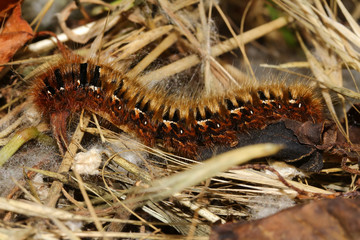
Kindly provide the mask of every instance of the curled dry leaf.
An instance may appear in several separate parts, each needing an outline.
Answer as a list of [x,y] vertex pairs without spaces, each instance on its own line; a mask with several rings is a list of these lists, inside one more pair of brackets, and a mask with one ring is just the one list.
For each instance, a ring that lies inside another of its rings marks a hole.
[[351,199],[335,198],[337,199],[314,201],[305,205],[300,205],[287,209],[269,217],[258,220],[245,223],[230,223],[213,227],[210,239],[215,240],[256,239],[262,240],[267,239],[274,239],[278,240],[285,239],[305,239],[309,240],[316,239],[360,239],[360,218],[358,218],[360,211],[360,199]]
[[[74,2],[72,2],[57,16],[59,21],[60,27],[64,32],[72,41],[84,44],[94,37],[100,34],[104,29],[104,25],[106,21],[105,31],[109,30],[109,29],[115,25],[120,18],[120,15],[109,15],[107,20],[106,18],[100,20],[94,24],[94,22],[87,25],[88,29],[86,34],[81,35],[74,33],[71,29],[67,27],[66,22],[72,11],[78,8]],[[82,0],[79,2],[84,2],[98,4],[105,6],[112,10],[115,8],[111,5],[99,0]]]
[[[323,166],[323,159],[317,147],[320,141],[320,132],[318,128],[322,124],[315,124],[308,122],[303,123],[295,120],[282,119],[283,120],[269,124],[265,128],[257,130],[252,130],[251,134],[247,133],[238,134],[237,137],[239,140],[236,145],[229,147],[216,146],[209,150],[205,150],[199,153],[198,160],[203,160],[209,158],[213,155],[228,151],[233,148],[237,148],[251,144],[267,143],[282,144],[282,149],[278,152],[270,157],[274,159],[291,163],[300,168],[306,171],[317,172],[321,170]],[[306,129],[302,127],[303,124],[311,126],[310,130],[311,136],[307,137]]]
[[[28,40],[32,39],[34,34],[33,31],[27,22],[22,18],[21,13],[21,7],[19,3],[13,10],[9,18],[8,18],[0,35],[0,63],[6,63],[13,57],[17,50],[23,46]],[[0,67],[0,71],[4,68]]]
[[[334,122],[330,121],[326,121],[320,124],[315,124],[308,122],[303,123],[291,120],[284,120],[287,129],[291,130],[296,137],[300,144],[303,144],[317,149],[318,151],[333,155],[336,155],[340,157],[347,157],[354,161],[359,161],[360,157],[358,153],[360,149],[360,115],[359,111],[360,107],[356,105],[347,112],[349,135],[345,137]],[[341,122],[345,125],[345,119]]]
[[3,20],[3,18],[8,16],[11,9],[12,9],[17,6],[20,1],[21,3],[21,0],[8,0],[4,1],[0,1],[0,19]]
[[[360,114],[359,110],[360,108],[360,104],[355,104],[347,113],[347,124],[344,118],[342,121],[343,126],[347,125],[348,129],[348,136],[346,137],[338,131],[337,135],[331,141],[335,141],[335,146],[331,151],[341,156],[347,158],[352,161],[356,161],[360,164],[360,154],[359,156],[360,148]],[[337,130],[334,126],[332,130],[333,131]],[[324,134],[324,143],[326,139]]]

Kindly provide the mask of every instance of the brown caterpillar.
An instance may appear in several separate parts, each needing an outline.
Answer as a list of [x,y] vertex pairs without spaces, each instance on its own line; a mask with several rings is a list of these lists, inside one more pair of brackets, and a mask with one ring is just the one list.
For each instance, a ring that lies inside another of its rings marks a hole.
[[320,123],[323,119],[323,109],[321,101],[314,93],[312,88],[300,83],[289,85],[281,83],[273,83],[236,89],[220,95],[193,99],[152,89],[144,86],[135,79],[128,79],[120,72],[107,65],[96,64],[91,61],[83,62],[80,57],[75,57],[70,60],[63,60],[56,65],[50,67],[44,72],[36,76],[33,91],[34,102],[42,114],[50,118],[54,134],[61,149],[66,141],[66,121],[70,114],[85,109],[106,118],[117,126],[126,126],[129,131],[138,137],[148,146],[153,146],[160,142],[164,149],[182,156],[193,158],[203,158],[199,154],[217,148],[223,151],[238,146],[249,144],[264,141],[256,137],[249,140],[252,132],[260,131],[269,131],[268,136],[279,127],[270,130],[269,126],[287,119],[302,122]]

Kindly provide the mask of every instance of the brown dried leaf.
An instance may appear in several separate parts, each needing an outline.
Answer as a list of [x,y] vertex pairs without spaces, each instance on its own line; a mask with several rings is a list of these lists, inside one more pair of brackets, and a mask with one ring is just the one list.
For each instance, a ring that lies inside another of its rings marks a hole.
[[0,2],[0,18],[1,20],[5,17],[9,15],[10,10],[12,9],[21,2],[23,1],[21,0],[3,0],[1,1]]
[[[31,28],[27,22],[21,17],[21,7],[19,3],[13,10],[12,14],[6,22],[3,29],[2,33],[0,35],[0,63],[6,63],[13,57],[17,50],[23,46],[28,40],[32,38],[34,34]],[[4,68],[0,67],[0,71]]]
[[262,219],[245,223],[230,223],[214,227],[210,237],[211,240],[231,240],[240,239],[244,240],[248,239],[252,240],[273,239],[279,240],[284,239],[305,239],[309,240],[316,239],[331,239],[335,240],[352,239],[360,239],[360,218],[358,217],[360,213],[360,199],[348,199],[339,198],[315,201],[305,205],[300,205],[287,209],[269,217]]
[[[348,158],[348,160],[355,161],[360,161],[360,157],[359,153],[360,149],[360,115],[359,110],[360,104],[355,104],[347,113],[347,122],[342,118],[341,125],[342,123],[345,127],[346,123],[348,127],[348,136],[345,137],[337,128],[334,123],[334,126],[330,126],[324,131],[323,136],[323,146],[329,147],[326,149],[329,153]],[[347,172],[349,170],[343,169]],[[355,174],[359,174],[354,172],[353,172]]]
[[[110,15],[106,18],[104,18],[96,22],[90,23],[90,25],[86,25],[87,28],[89,28],[86,33],[82,34],[78,34],[76,33],[66,25],[66,21],[70,15],[72,11],[78,8],[75,3],[76,2],[72,2],[63,10],[57,15],[59,22],[61,28],[64,32],[72,41],[80,43],[86,43],[92,38],[100,34],[104,31],[104,27],[105,25],[105,31],[109,30],[112,27],[116,24],[120,17],[116,15]],[[80,0],[80,2],[84,2],[97,4],[102,5],[109,8],[113,10],[114,8],[113,6],[104,2],[100,0]]]
[[286,127],[287,128],[293,131],[293,133],[301,144],[305,144],[314,148],[320,151],[333,155],[342,156],[340,157],[346,156],[353,159],[359,159],[359,155],[357,153],[360,149],[360,128],[358,123],[360,118],[359,112],[353,112],[350,116],[348,112],[349,124],[349,138],[351,143],[348,142],[347,138],[345,138],[337,126],[335,122],[329,121],[325,121],[320,124],[314,124],[311,122],[307,122],[303,123],[288,119],[284,120]]
[[300,143],[311,145],[316,145],[320,144],[321,140],[321,134],[323,130],[323,124],[315,124],[309,121],[303,123],[298,121],[287,119],[284,120],[284,121],[287,128],[292,130],[297,137]]

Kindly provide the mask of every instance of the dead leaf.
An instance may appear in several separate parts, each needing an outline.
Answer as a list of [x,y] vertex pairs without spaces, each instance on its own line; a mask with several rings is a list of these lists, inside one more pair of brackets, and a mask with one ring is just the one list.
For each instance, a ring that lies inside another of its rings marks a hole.
[[[21,6],[19,3],[13,10],[11,15],[8,19],[5,24],[2,32],[0,35],[0,63],[6,63],[13,57],[17,50],[23,46],[26,42],[32,38],[34,34],[31,28],[27,22],[21,17]],[[0,67],[0,71],[4,68]]]
[[[236,138],[239,139],[237,143],[230,147],[226,146],[215,146],[210,149],[200,149],[196,160],[202,160],[207,159],[217,154],[228,151],[232,149],[253,144],[267,143],[282,144],[282,149],[270,158],[293,164],[306,171],[317,172],[321,170],[323,166],[323,160],[321,155],[317,150],[317,143],[320,142],[320,133],[317,129],[322,127],[322,125],[304,123],[292,120],[285,119],[283,120],[274,122],[261,129],[253,129],[247,132],[237,134]],[[311,133],[310,137],[305,135],[301,135],[306,128],[302,127],[304,125],[309,128],[313,127],[309,132]]]
[[287,209],[269,217],[254,221],[243,223],[230,223],[214,227],[210,236],[210,240],[231,240],[240,239],[244,240],[248,239],[252,240],[289,239],[297,240],[304,239],[310,240],[314,239],[331,239],[335,240],[354,239],[360,239],[360,218],[358,217],[360,213],[360,199],[351,199],[338,198],[315,201],[305,205],[300,205]]
[[[66,25],[66,21],[70,15],[72,11],[78,8],[74,2],[72,2],[64,9],[57,15],[59,22],[61,28],[64,32],[72,41],[80,43],[86,43],[92,38],[100,34],[104,31],[104,25],[106,31],[113,27],[118,21],[120,17],[116,15],[110,15],[106,18],[101,19],[95,23],[95,22],[89,24],[92,26],[86,25],[88,29],[86,33],[81,35],[76,33]],[[84,2],[97,4],[102,5],[109,8],[113,10],[114,8],[113,6],[102,1],[98,0],[80,0],[80,2]],[[105,27],[105,23],[107,23],[106,25]]]
[[323,131],[323,123],[315,124],[309,121],[305,122],[304,123],[289,119],[285,119],[284,121],[286,126],[286,128],[291,129],[297,137],[300,143],[311,145],[317,145],[321,143],[321,134]]
[[0,20],[1,20],[5,17],[9,15],[10,10],[16,7],[16,5],[21,3],[23,1],[21,0],[4,0],[0,1]]

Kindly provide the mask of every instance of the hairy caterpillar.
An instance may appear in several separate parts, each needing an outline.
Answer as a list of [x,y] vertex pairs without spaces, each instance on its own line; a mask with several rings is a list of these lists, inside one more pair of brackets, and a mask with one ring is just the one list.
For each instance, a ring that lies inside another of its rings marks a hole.
[[[202,158],[209,153],[225,151],[234,147],[258,142],[269,141],[285,143],[289,141],[296,142],[290,134],[277,135],[283,127],[273,124],[281,122],[286,119],[302,122],[320,123],[323,119],[323,109],[321,101],[313,92],[311,87],[299,83],[287,85],[282,83],[268,83],[261,86],[251,86],[232,90],[223,94],[201,98],[182,97],[177,95],[155,90],[144,86],[135,79],[130,79],[120,72],[105,64],[96,64],[90,60],[82,61],[80,57],[73,57],[48,68],[45,72],[35,76],[35,83],[32,91],[35,104],[42,114],[49,117],[56,138],[61,149],[66,141],[66,123],[68,116],[72,113],[85,109],[103,116],[117,126],[124,126],[148,146],[159,144],[168,151],[191,158]],[[311,155],[313,151],[307,149],[289,157],[282,157],[291,160]],[[270,136],[274,135],[273,140],[266,138],[261,140],[258,136],[259,131]]]

